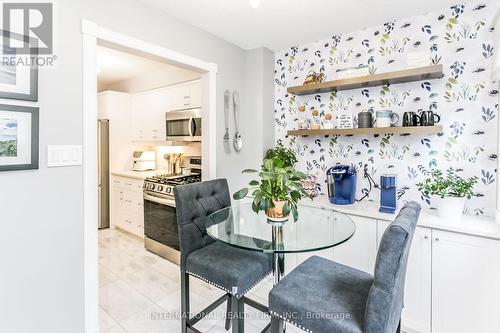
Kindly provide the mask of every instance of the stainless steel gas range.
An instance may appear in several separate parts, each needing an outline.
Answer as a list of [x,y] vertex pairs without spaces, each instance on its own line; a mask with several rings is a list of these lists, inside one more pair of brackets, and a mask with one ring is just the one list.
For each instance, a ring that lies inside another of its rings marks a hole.
[[[201,169],[194,169],[191,175],[165,175],[150,177],[145,179],[143,192],[144,202],[144,221],[145,243],[146,249],[165,258],[179,265],[180,259],[180,252],[178,229],[176,215],[174,192],[174,188],[177,186],[201,181]],[[191,160],[191,168],[193,164],[193,160]]]

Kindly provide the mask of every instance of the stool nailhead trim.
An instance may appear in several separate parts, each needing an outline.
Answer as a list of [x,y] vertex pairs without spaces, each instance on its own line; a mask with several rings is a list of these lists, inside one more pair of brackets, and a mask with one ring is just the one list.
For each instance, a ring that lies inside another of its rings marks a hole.
[[302,330],[307,331],[305,332],[313,333],[313,331],[306,328],[294,322],[287,318],[285,318],[279,314],[275,312],[271,311],[270,310],[270,314],[275,317],[277,317],[299,328]]
[[273,272],[271,271],[267,273],[260,279],[251,286],[243,293],[240,296],[237,292],[238,288],[232,288],[237,291],[234,294],[233,291],[231,291],[222,286],[211,281],[203,277],[191,272],[187,271],[186,272],[186,273],[199,279],[216,287],[238,298],[240,298],[243,296],[250,290],[266,278]]

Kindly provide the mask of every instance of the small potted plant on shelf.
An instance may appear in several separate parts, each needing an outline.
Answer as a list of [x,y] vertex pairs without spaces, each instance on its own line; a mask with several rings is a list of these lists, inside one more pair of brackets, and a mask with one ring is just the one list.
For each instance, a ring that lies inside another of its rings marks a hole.
[[428,178],[417,184],[419,192],[428,197],[433,196],[436,198],[438,213],[440,217],[444,217],[447,221],[456,222],[460,220],[463,213],[466,199],[471,199],[473,195],[473,189],[478,180],[476,176],[466,179],[458,175],[456,169],[450,168],[444,173],[440,170],[433,170]]
[[249,182],[250,188],[244,188],[233,194],[234,200],[239,200],[244,198],[250,193],[253,197],[252,208],[254,212],[264,211],[266,215],[271,222],[282,222],[288,220],[290,213],[291,213],[295,222],[298,218],[297,204],[303,196],[307,196],[301,181],[305,178],[305,174],[294,169],[293,166],[287,166],[284,161],[277,158],[271,158],[265,159],[261,171],[250,169],[246,169],[241,172],[246,173],[251,173],[258,174],[260,180],[253,180]]
[[286,148],[282,145],[280,144],[275,147],[267,150],[265,155],[264,160],[273,159],[277,159],[283,162],[283,166],[286,167],[293,167],[297,161],[297,158],[295,153],[292,149],[288,148]]

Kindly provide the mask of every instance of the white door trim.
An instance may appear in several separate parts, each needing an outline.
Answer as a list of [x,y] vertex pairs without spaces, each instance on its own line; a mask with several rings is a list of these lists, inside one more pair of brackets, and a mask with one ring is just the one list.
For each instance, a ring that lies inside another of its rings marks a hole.
[[152,44],[99,26],[93,22],[83,19],[81,28],[83,45],[83,68],[83,170],[84,192],[84,289],[85,333],[99,333],[98,306],[98,226],[97,222],[98,210],[97,177],[97,87],[96,77],[97,73],[97,44],[108,44],[148,54],[159,59],[195,70],[201,73],[201,79],[203,99],[203,140],[202,145],[203,179],[214,179],[216,174],[216,81],[217,65]]

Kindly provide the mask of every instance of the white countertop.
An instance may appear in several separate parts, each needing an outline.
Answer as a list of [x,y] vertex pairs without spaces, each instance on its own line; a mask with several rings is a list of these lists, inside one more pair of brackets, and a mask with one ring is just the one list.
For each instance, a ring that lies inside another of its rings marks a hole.
[[395,214],[383,213],[379,212],[379,203],[371,200],[366,199],[361,202],[357,202],[353,204],[349,205],[336,205],[331,203],[326,196],[322,195],[317,197],[312,200],[305,198],[300,201],[300,205],[310,206],[333,209],[336,211],[347,214],[371,218],[379,220],[392,221],[396,218],[399,207]]
[[164,170],[156,169],[158,170],[148,171],[139,171],[129,170],[115,171],[111,171],[111,175],[129,178],[141,180],[144,180],[145,178],[163,174],[164,174],[168,173]]
[[[436,210],[423,208],[418,223],[419,227],[425,227],[440,230],[456,232],[500,240],[500,224],[495,223],[495,219],[491,217],[487,217],[471,215],[463,215],[461,222],[449,222],[438,215]],[[324,196],[319,196],[311,200],[306,198],[300,201],[300,205],[311,206],[331,209],[345,214],[365,217],[385,221],[392,222],[396,217],[398,212],[401,207],[399,207],[395,214],[379,213],[379,203],[368,199],[351,205],[334,205]]]

